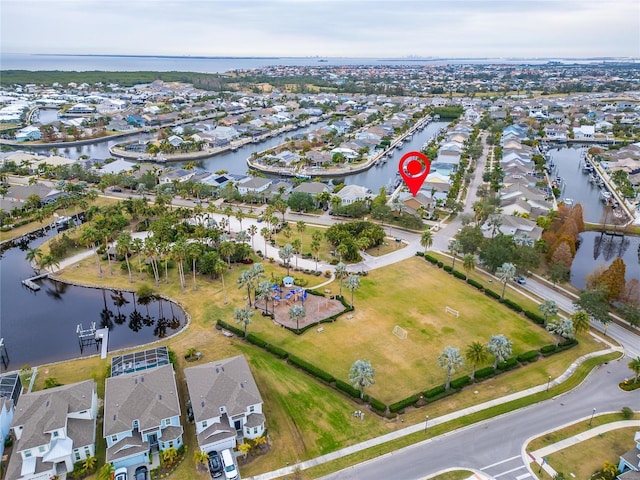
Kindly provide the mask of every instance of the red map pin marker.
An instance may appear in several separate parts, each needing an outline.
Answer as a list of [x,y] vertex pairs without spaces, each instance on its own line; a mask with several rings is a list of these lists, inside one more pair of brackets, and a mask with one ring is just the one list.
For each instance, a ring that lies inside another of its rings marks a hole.
[[399,163],[399,172],[414,197],[417,194],[425,180],[429,172],[431,163],[427,156],[419,152],[407,152],[401,159]]

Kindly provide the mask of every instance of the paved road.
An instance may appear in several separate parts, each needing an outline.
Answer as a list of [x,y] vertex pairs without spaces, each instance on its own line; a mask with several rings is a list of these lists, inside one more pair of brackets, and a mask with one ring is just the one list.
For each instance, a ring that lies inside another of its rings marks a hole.
[[594,408],[598,412],[619,411],[624,405],[640,411],[640,396],[636,393],[626,393],[616,387],[619,382],[631,374],[624,359],[597,368],[577,389],[547,401],[516,411],[428,440],[324,477],[324,480],[380,479],[399,478],[398,472],[404,480],[421,479],[447,468],[467,468],[480,470],[490,477],[508,480],[523,480],[532,476],[526,465],[531,461],[524,452],[524,446],[529,440],[546,432],[591,416]]

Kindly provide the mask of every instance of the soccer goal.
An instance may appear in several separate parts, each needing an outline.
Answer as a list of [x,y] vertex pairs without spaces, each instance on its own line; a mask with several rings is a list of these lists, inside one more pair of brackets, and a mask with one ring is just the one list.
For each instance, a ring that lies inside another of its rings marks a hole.
[[455,317],[459,317],[459,311],[456,310],[451,308],[448,306],[445,307],[445,312],[454,315]]
[[392,332],[394,335],[401,339],[406,339],[407,337],[407,331],[404,329],[396,325],[393,329]]

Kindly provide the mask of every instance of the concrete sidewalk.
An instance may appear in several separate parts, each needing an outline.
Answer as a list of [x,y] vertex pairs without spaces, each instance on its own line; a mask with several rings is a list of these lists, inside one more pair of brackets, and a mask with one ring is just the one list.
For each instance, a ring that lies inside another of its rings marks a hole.
[[530,453],[530,456],[537,465],[541,465],[542,469],[553,478],[558,473],[546,462],[546,457],[561,450],[575,445],[579,443],[610,431],[622,428],[633,427],[640,427],[640,420],[629,420],[613,422],[597,426],[586,431]]
[[293,474],[296,468],[303,470],[335,460],[348,455],[416,433],[426,431],[429,427],[437,425],[478,412],[485,410],[489,408],[545,391],[552,386],[559,385],[568,379],[583,362],[591,358],[601,356],[616,351],[623,351],[616,347],[584,355],[571,364],[565,372],[557,378],[547,383],[463,409],[440,417],[432,418],[427,417],[425,421],[339,450],[305,461],[273,471],[251,477],[245,480],[269,480]]

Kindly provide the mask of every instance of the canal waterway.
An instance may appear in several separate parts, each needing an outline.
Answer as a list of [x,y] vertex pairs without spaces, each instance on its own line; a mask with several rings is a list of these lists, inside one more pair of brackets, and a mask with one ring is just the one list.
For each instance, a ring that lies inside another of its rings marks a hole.
[[626,277],[627,282],[633,278],[640,280],[640,237],[634,236],[616,236],[604,235],[599,232],[582,232],[579,236],[580,243],[571,267],[571,284],[577,288],[584,289],[587,276],[599,265],[607,267],[618,257],[622,258],[626,266]]
[[558,201],[569,198],[573,200],[574,205],[580,203],[583,209],[583,215],[584,221],[592,223],[600,223],[603,217],[604,205],[600,200],[600,188],[588,182],[589,174],[583,173],[582,166],[584,161],[582,155],[584,151],[584,147],[573,147],[568,147],[552,148],[547,152],[555,164],[555,176],[559,176],[563,181],[563,185]]
[[144,344],[179,331],[185,324],[185,315],[181,308],[169,301],[154,299],[147,303],[139,301],[133,293],[73,286],[47,279],[37,281],[41,288],[37,293],[21,284],[21,280],[34,276],[34,272],[25,258],[28,248],[35,248],[57,233],[54,229],[43,236],[1,252],[0,282],[0,337],[4,339],[10,361],[9,370],[19,369],[27,363],[32,366],[84,356],[98,353],[95,346],[89,347],[81,354],[76,333],[77,324],[81,324],[87,330],[94,321],[97,328],[109,327],[108,351]]

